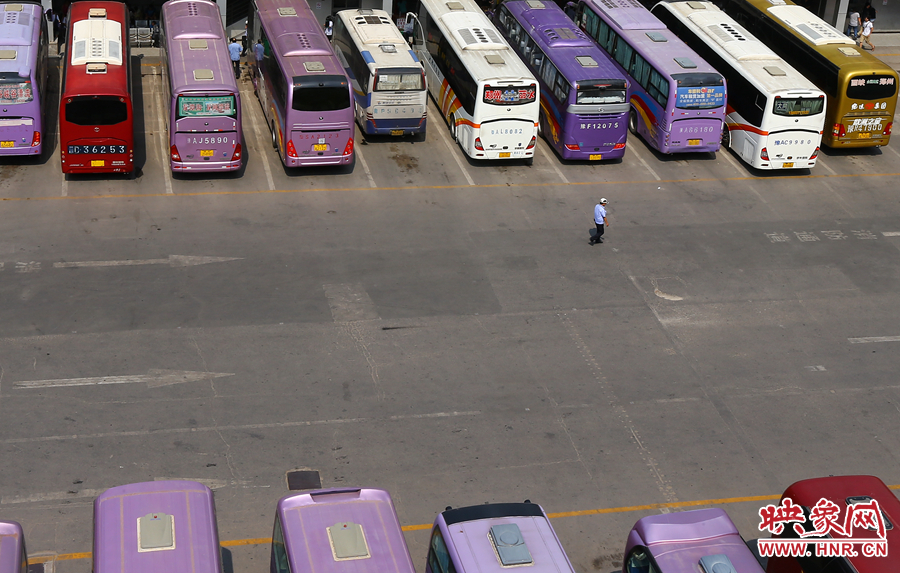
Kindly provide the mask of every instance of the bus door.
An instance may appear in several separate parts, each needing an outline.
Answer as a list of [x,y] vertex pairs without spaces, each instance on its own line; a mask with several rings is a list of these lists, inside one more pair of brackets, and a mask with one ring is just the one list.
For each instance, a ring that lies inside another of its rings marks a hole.
[[237,131],[237,103],[235,94],[229,93],[216,94],[178,95],[176,102],[176,108],[173,156],[176,152],[184,163],[208,162],[218,163],[231,161],[239,143],[240,135]]

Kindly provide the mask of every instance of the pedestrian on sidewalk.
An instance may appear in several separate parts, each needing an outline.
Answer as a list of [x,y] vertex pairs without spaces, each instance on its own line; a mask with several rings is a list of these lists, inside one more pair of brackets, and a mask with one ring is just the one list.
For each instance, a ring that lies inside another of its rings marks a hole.
[[242,44],[238,43],[237,38],[232,38],[231,42],[228,46],[230,56],[233,66],[235,78],[239,79],[241,75],[241,57],[243,50]]
[[596,227],[596,234],[590,238],[590,244],[592,245],[605,242],[603,238],[605,226],[607,226],[607,215],[606,206],[609,201],[605,198],[601,198],[594,209],[594,220]]
[[873,52],[875,48],[871,41],[870,37],[873,30],[873,24],[868,17],[865,17],[863,23],[862,32],[860,36],[860,40],[858,44],[860,48],[863,48],[863,44],[867,44]]
[[848,25],[846,35],[853,39],[856,41],[858,37],[859,28],[860,22],[860,15],[854,6],[850,11]]

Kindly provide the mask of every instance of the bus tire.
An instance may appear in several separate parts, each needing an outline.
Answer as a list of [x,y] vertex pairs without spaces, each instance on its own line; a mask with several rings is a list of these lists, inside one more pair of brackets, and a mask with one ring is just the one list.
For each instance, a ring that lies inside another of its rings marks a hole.
[[544,132],[543,125],[544,127],[544,114],[540,112],[537,133],[538,131],[538,137],[543,136]]
[[273,149],[278,149],[277,141],[277,137],[275,129],[275,125],[273,121],[271,124],[271,137],[272,145]]
[[629,131],[634,135],[638,135],[637,118],[636,111],[632,108],[629,113],[628,126]]
[[731,138],[730,131],[727,125],[723,125],[721,140],[721,146],[724,148],[730,148],[731,142]]
[[451,115],[449,120],[450,124],[450,130],[453,141],[458,141],[457,136],[457,127],[456,122],[455,115]]

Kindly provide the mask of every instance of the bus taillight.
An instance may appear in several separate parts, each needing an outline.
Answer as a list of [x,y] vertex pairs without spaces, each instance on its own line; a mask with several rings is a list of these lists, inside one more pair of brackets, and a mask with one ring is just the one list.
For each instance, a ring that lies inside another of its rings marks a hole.
[[[534,135],[531,139],[531,140],[526,149],[533,149],[535,146],[536,142],[536,138]],[[577,143],[576,146],[577,148]]]
[[33,134],[33,138],[31,144],[32,147],[35,147],[41,144],[41,136],[39,131],[34,131]]
[[288,142],[286,148],[288,156],[294,158],[299,158],[292,140],[288,140]]
[[480,137],[475,139],[474,145],[475,149],[482,151],[484,150]]
[[884,135],[889,136],[891,135],[893,122],[888,122],[883,132]]
[[768,162],[769,158],[767,148],[764,147],[761,151],[760,156],[761,159]]
[[182,160],[178,151],[176,145],[173,144],[170,148],[170,153],[172,161],[181,162]]
[[234,152],[232,156],[231,161],[237,161],[241,159],[241,155],[242,149],[240,142],[236,144]]
[[835,123],[833,129],[833,135],[839,137],[844,137],[845,135],[845,128],[843,124],[839,123]]
[[[579,151],[581,147],[577,144],[565,144],[565,146],[568,150],[573,151]],[[534,143],[533,139],[531,146],[530,144],[529,148],[533,147]]]
[[352,154],[353,152],[353,148],[354,144],[353,137],[349,138],[347,143],[343,151],[343,156],[347,156]]
[[615,150],[622,149],[626,147],[626,144],[624,143],[616,143],[613,149]]
[[811,160],[812,160],[816,159],[820,150],[820,149],[818,146],[813,153],[809,158]]

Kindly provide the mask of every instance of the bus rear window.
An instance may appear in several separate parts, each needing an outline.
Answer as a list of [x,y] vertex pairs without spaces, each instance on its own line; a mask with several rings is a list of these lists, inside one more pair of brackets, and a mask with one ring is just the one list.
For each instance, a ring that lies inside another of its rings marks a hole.
[[676,81],[676,107],[682,109],[707,109],[725,106],[725,85],[723,77],[719,74],[707,73],[685,73],[683,74],[673,74],[672,78]]
[[33,94],[31,81],[22,78],[16,74],[0,74],[0,104],[6,105],[10,104],[27,103],[33,101]]
[[224,96],[179,96],[177,100],[177,111],[176,118],[181,119],[187,117],[235,116],[236,112],[235,97],[232,95]]
[[823,112],[825,105],[825,101],[824,97],[814,98],[780,98],[776,97],[774,101],[774,106],[773,111],[775,115],[784,116],[801,116],[816,115]]
[[622,85],[616,85],[611,83],[605,84],[600,83],[591,85],[578,84],[576,99],[576,104],[614,104],[626,102],[626,92],[624,82],[617,82]]
[[293,78],[293,102],[292,106],[294,110],[315,112],[343,110],[350,107],[350,95],[348,81],[344,76],[299,76]]
[[535,83],[528,86],[501,86],[493,87],[489,85],[484,86],[483,99],[484,103],[496,105],[519,105],[535,102],[537,91]]
[[867,76],[859,76],[850,78],[849,85],[847,89],[847,97],[853,99],[871,100],[880,99],[887,99],[893,97],[896,92],[897,86],[894,76],[884,75],[869,75]]
[[421,70],[379,70],[376,74],[375,78],[374,91],[420,91],[424,89],[423,76]]
[[118,97],[112,96],[87,96],[68,98],[65,107],[65,121],[76,125],[85,126],[114,125],[126,121],[128,117],[128,105]]

